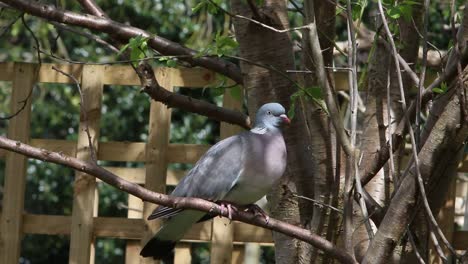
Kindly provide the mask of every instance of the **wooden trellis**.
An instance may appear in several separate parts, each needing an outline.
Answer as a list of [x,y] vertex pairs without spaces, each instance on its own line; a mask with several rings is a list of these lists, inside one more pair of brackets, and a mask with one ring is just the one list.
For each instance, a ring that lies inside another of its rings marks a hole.
[[[139,80],[131,67],[124,66],[43,64],[13,63],[0,63],[0,81],[12,82],[12,91],[10,112],[15,113],[22,105],[18,103],[27,97],[35,83],[62,83],[73,84],[72,80],[52,69],[52,65],[73,75],[80,81],[85,96],[87,109],[80,109],[87,113],[89,127],[97,152],[97,160],[108,161],[145,162],[145,168],[105,167],[125,179],[143,185],[152,190],[164,192],[166,185],[175,185],[185,173],[167,169],[168,163],[194,163],[210,147],[206,145],[184,144],[169,144],[171,110],[160,103],[151,100],[148,138],[147,142],[98,142],[103,90],[103,85],[140,85]],[[96,237],[109,237],[127,239],[126,263],[148,263],[153,261],[139,258],[141,241],[149,238],[158,225],[158,221],[145,221],[146,217],[156,205],[144,204],[137,198],[129,195],[128,204],[130,208],[141,209],[142,213],[130,210],[127,218],[97,216],[96,178],[76,171],[75,178],[72,215],[43,215],[24,213],[24,202],[27,167],[25,157],[16,153],[0,150],[0,158],[5,159],[5,174],[3,207],[0,225],[0,263],[18,263],[22,236],[26,234],[70,235],[70,250],[69,263],[94,263],[94,241]],[[198,224],[193,227],[176,247],[175,263],[190,263],[190,242],[205,241],[212,241],[211,254],[211,263],[243,263],[243,244],[251,242],[266,244],[272,244],[271,231],[238,222],[227,224],[225,219],[215,218],[215,220]],[[83,159],[88,159],[90,154],[86,135],[83,130],[84,122],[80,119],[80,127],[77,141],[49,139],[31,139],[29,135],[31,112],[31,100],[29,100],[22,111],[8,123],[8,137],[37,147],[60,152]],[[203,69],[186,69],[158,68],[157,79],[162,86],[172,91],[173,87],[204,87],[214,82],[214,73]],[[449,237],[458,249],[468,248],[468,232],[454,232],[452,227]],[[448,206],[444,209],[449,217],[443,217],[449,226],[453,226],[453,201],[455,194],[454,188],[448,198]],[[241,107],[240,102],[232,98],[228,91],[223,97],[223,106],[237,110]],[[222,123],[220,133],[223,138],[239,131],[237,127]],[[345,90],[346,81],[338,75],[335,82]],[[467,172],[466,161],[460,170]]]

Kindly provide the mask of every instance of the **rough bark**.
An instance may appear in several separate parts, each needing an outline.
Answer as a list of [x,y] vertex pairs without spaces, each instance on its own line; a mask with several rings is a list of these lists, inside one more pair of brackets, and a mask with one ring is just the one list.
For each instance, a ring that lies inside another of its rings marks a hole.
[[[304,179],[311,179],[313,170],[312,153],[310,139],[311,135],[304,114],[304,108],[299,104],[296,109],[296,115],[289,129],[284,132],[288,148],[288,167],[284,177],[276,189],[268,196],[272,206],[272,215],[288,222],[309,225],[308,220],[304,221],[304,211],[300,211],[297,198],[293,196],[295,193],[304,191],[308,194],[313,194],[314,186],[310,184],[310,180],[303,182]],[[282,71],[294,69],[293,43],[288,33],[277,33],[244,20],[234,19],[236,37],[240,45],[240,55],[244,58],[257,62],[270,65],[277,69]],[[249,111],[253,111],[264,102],[277,101],[289,108],[289,98],[296,91],[291,82],[273,71],[244,63],[240,65],[244,76],[244,84],[247,90]],[[274,237],[276,248],[276,263],[309,263],[310,247],[301,242],[275,232]],[[285,1],[265,1],[263,5],[258,7],[261,22],[279,28],[289,28],[288,24]],[[253,17],[250,7],[241,1],[231,1],[233,13]],[[311,214],[306,213],[307,217],[311,219]],[[296,187],[301,185],[300,190]]]
[[[450,172],[455,170],[459,161],[454,158],[463,145],[468,129],[468,123],[466,117],[462,113],[461,105],[466,105],[466,97],[459,97],[456,89],[462,89],[467,92],[467,88],[468,68],[463,73],[463,83],[458,83],[457,88],[450,91],[440,98],[440,107],[432,107],[430,114],[430,118],[434,118],[435,124],[429,133],[424,143],[418,156],[419,158],[422,177],[426,181],[432,178],[435,180],[444,177],[453,177]],[[386,215],[381,224],[377,233],[368,250],[363,263],[386,263],[386,259],[390,257],[398,242],[403,235],[407,225],[413,217],[417,202],[416,198],[418,194],[416,186],[416,173],[413,167],[402,181],[399,188],[391,201]],[[447,191],[445,186],[438,186],[438,193],[444,193]]]
[[[368,72],[368,80],[365,95],[365,100],[366,110],[364,114],[362,123],[363,133],[360,141],[362,156],[361,168],[368,168],[373,162],[372,158],[382,149],[386,147],[389,136],[394,133],[404,114],[400,102],[400,95],[395,68],[392,62],[392,58],[386,46],[378,42],[375,46],[374,55],[370,58],[370,62]],[[402,45],[399,51],[401,57],[414,68],[417,62],[419,45],[419,38],[415,26],[420,27],[421,23],[421,13],[419,9],[417,12],[413,12],[413,20],[409,22],[402,18],[398,21],[400,28],[399,40]],[[393,189],[394,176],[389,174],[389,168],[388,163],[374,177],[365,187],[370,196],[383,207],[387,206]],[[369,244],[369,237],[362,222],[364,220],[359,212],[357,212],[355,223],[356,233],[354,237],[355,251],[356,258],[359,260],[365,255]],[[404,87],[407,92],[414,84],[408,75],[402,73]],[[388,120],[387,89],[389,83],[391,108],[390,115],[390,120]],[[399,173],[399,160],[395,159],[395,170],[397,176]],[[402,152],[404,147],[400,147],[396,152]],[[420,4],[423,5],[423,1],[419,0]]]

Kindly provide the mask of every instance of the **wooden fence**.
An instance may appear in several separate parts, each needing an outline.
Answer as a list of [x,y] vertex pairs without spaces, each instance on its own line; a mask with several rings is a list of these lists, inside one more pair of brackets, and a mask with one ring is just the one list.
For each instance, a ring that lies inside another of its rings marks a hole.
[[[0,263],[19,263],[21,240],[24,234],[70,235],[70,248],[69,263],[94,263],[94,241],[96,237],[109,237],[127,239],[126,254],[126,263],[149,263],[153,261],[139,258],[140,240],[148,239],[158,227],[159,221],[146,221],[146,217],[156,206],[148,203],[143,204],[138,198],[129,195],[128,206],[136,210],[129,210],[128,218],[106,217],[97,216],[98,200],[95,178],[80,172],[75,172],[75,178],[72,215],[43,215],[24,213],[24,203],[27,166],[27,157],[0,149],[0,158],[5,159],[5,173],[3,209],[0,219]],[[103,161],[145,162],[145,168],[105,167],[125,179],[140,184],[154,191],[164,192],[166,185],[175,185],[185,172],[168,170],[168,163],[194,163],[210,147],[205,145],[183,144],[169,144],[171,110],[160,103],[151,101],[147,142],[98,142],[103,90],[103,85],[140,85],[139,80],[131,67],[119,66],[54,64],[54,66],[77,77],[81,84],[86,101],[86,109],[80,109],[87,112],[90,131],[97,149],[97,159]],[[271,231],[237,222],[229,225],[224,218],[216,218],[212,221],[195,225],[176,248],[175,263],[190,263],[190,242],[212,241],[211,254],[211,263],[243,263],[244,243],[252,242],[271,245],[272,241]],[[21,105],[17,103],[27,97],[35,83],[64,83],[74,85],[72,80],[52,69],[53,64],[42,64],[38,70],[38,64],[18,63],[0,63],[0,81],[12,82],[12,88],[10,112],[15,113]],[[49,139],[31,139],[29,133],[32,100],[28,100],[24,110],[8,122],[8,137],[38,147],[60,152],[83,159],[89,159],[88,139],[83,130],[85,124],[81,118],[77,141]],[[159,83],[167,89],[171,90],[175,87],[202,87],[214,83],[215,79],[213,72],[202,69],[187,69],[159,68],[156,73]],[[443,220],[449,231],[449,238],[459,250],[468,248],[468,232],[453,232],[453,201],[455,197],[454,188],[444,209],[445,214]],[[223,106],[238,110],[242,105],[227,92],[223,96]],[[237,127],[222,123],[220,133],[223,138],[240,131]],[[336,76],[338,84],[345,86],[347,82]],[[467,172],[466,161],[460,170]]]

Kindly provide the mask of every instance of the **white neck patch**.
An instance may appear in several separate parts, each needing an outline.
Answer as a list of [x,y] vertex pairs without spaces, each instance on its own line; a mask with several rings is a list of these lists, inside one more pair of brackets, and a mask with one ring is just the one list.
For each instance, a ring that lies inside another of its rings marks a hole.
[[265,127],[256,127],[252,129],[249,131],[256,134],[264,134],[269,130]]

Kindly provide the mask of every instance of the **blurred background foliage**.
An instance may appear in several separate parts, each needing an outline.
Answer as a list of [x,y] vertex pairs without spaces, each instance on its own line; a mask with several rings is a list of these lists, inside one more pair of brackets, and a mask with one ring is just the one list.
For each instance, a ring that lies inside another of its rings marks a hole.
[[[198,6],[196,13],[191,9],[204,1],[186,0],[169,1],[165,0],[97,0],[97,2],[110,17],[119,22],[133,25],[163,37],[203,52],[219,47],[218,42],[228,43],[229,53],[236,54],[236,45],[225,39],[233,37],[231,20],[225,13],[210,9],[208,5]],[[79,95],[74,85],[39,84],[34,88],[31,127],[31,138],[43,138],[76,140],[79,120]],[[106,86],[104,91],[100,141],[147,141],[149,97],[138,92],[138,87],[122,86]],[[25,202],[25,211],[29,213],[71,215],[74,170],[31,159],[28,163],[28,171]],[[89,39],[50,24],[44,21],[25,14],[24,20],[39,42],[41,50],[67,60],[99,63],[117,61],[116,53]],[[15,61],[38,62],[37,54],[31,32],[26,29],[21,18],[22,14],[0,7],[0,61]],[[170,142],[178,143],[214,144],[219,138],[219,124],[201,116],[173,109]],[[23,241],[21,263],[68,263],[69,238],[65,236],[26,235]],[[431,1],[429,41],[442,50],[450,49],[450,1]],[[99,183],[99,216],[126,216],[127,210],[117,205],[127,201],[127,195],[104,184]],[[96,263],[124,263],[125,241],[116,239],[96,239]],[[222,100],[219,89],[195,89],[181,88],[176,91],[220,105]],[[6,116],[9,111],[10,84],[0,81],[0,116]],[[375,3],[362,0],[354,1],[356,8],[364,5],[363,22],[372,29]],[[291,26],[300,26],[303,18],[301,14],[302,1],[289,2],[289,15]],[[194,245],[194,263],[209,263],[209,249],[207,244]],[[83,11],[76,1],[45,1],[79,13]],[[346,27],[344,18],[337,14],[337,41],[346,40]],[[262,263],[273,263],[273,247],[263,247]],[[144,165],[140,163],[119,163],[101,162],[102,165],[137,167]],[[0,197],[3,184],[4,161],[0,159]],[[1,120],[0,125],[0,134],[5,135],[9,121]],[[385,0],[388,9],[406,1]],[[171,164],[171,168],[186,169],[191,165],[181,164]],[[42,62],[58,62],[49,56],[42,54]],[[215,0],[222,7],[228,10],[228,1]],[[300,33],[292,32],[292,38],[300,44]],[[153,65],[164,64],[168,62],[155,60]],[[347,2],[340,0],[339,4],[344,6]],[[74,28],[84,32],[93,33],[87,30]],[[96,34],[106,40],[106,35]],[[457,7],[464,2],[457,0]]]

